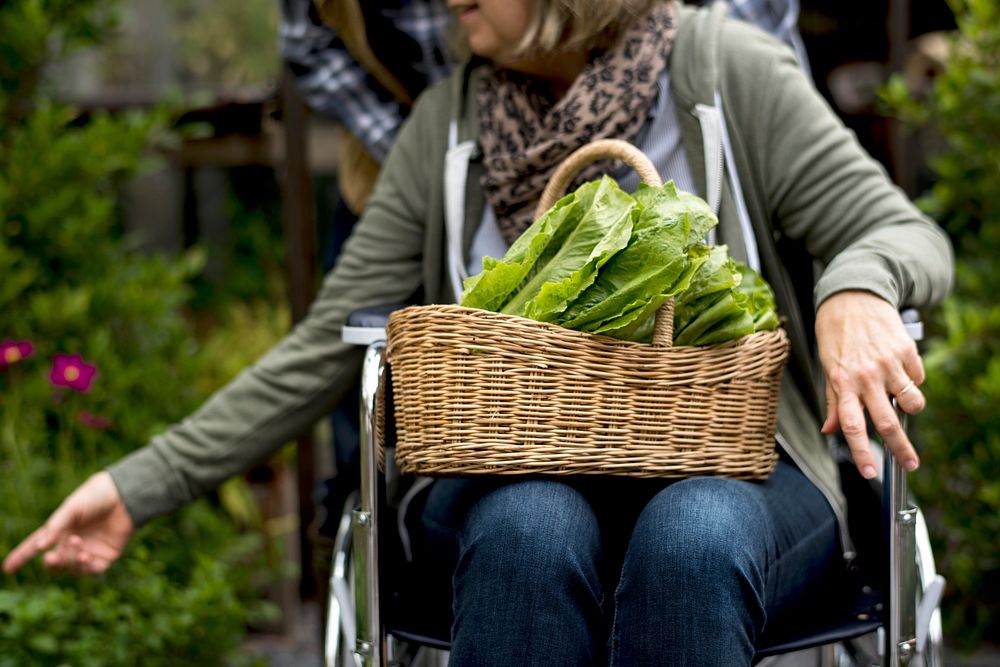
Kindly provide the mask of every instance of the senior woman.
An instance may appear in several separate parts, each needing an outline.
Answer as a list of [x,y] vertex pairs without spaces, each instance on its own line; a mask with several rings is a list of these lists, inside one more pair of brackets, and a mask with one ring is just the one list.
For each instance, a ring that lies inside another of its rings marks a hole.
[[[835,463],[823,434],[842,429],[862,475],[876,475],[863,417],[865,409],[905,467],[914,470],[919,462],[891,407],[891,394],[908,413],[923,409],[921,361],[899,322],[898,306],[928,304],[942,297],[950,284],[951,251],[939,229],[918,214],[857,145],[813,91],[789,51],[752,29],[721,20],[721,11],[696,13],[656,1],[575,2],[451,0],[472,51],[488,62],[467,67],[450,89],[433,92],[424,104],[455,120],[451,145],[470,139],[482,151],[478,178],[487,206],[473,205],[472,255],[497,254],[527,227],[534,204],[559,161],[583,143],[609,136],[629,139],[651,156],[665,177],[704,195],[720,214],[720,237],[739,259],[761,267],[775,289],[794,347],[792,363],[782,386],[779,431],[781,458],[774,474],[762,484],[706,477],[675,482],[525,480],[520,482],[438,481],[431,491],[423,521],[434,539],[449,546],[455,559],[453,661],[455,665],[610,664],[750,665],[756,641],[767,626],[791,614],[825,583],[835,581],[853,555]],[[826,418],[823,422],[814,396],[812,341],[804,322],[814,319],[820,359],[826,372]],[[775,241],[780,235],[823,266],[814,286],[808,261],[783,262]],[[814,288],[815,318],[801,314],[795,289]]]
[[[749,665],[760,634],[841,571],[853,555],[837,470],[824,434],[842,431],[863,476],[877,473],[865,430],[866,411],[900,462],[914,470],[919,460],[891,409],[890,394],[911,414],[924,407],[922,364],[896,313],[900,305],[927,306],[943,298],[951,283],[952,257],[946,237],[896,190],[810,87],[790,51],[753,28],[725,20],[723,10],[695,10],[658,0],[449,0],[475,58],[418,101],[382,172],[370,204],[307,318],[284,341],[187,419],[81,486],[4,563],[10,572],[41,551],[50,568],[102,572],[118,557],[136,526],[189,501],[266,456],[329,411],[357,373],[361,355],[339,339],[346,314],[361,306],[405,301],[454,302],[463,276],[486,254],[500,255],[530,222],[531,210],[555,166],[581,144],[607,136],[630,140],[651,156],[664,177],[703,195],[720,214],[719,238],[738,259],[759,265],[774,288],[794,348],[782,386],[778,421],[781,458],[773,476],[760,484],[708,477],[674,482],[528,479],[510,482],[437,480],[423,515],[432,545],[454,558],[453,665],[675,664],[680,665]],[[826,381],[825,420],[813,362],[817,349]],[[779,242],[808,256],[779,253]],[[635,175],[614,173],[626,189]],[[799,295],[810,289],[815,306]]]

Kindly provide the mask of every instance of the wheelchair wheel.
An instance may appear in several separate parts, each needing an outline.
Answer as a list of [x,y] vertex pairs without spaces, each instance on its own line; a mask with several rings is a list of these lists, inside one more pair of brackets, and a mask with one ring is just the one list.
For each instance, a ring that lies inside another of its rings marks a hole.
[[361,667],[360,658],[354,653],[356,638],[354,599],[354,563],[351,546],[351,512],[356,505],[357,493],[351,493],[345,501],[335,540],[331,565],[330,592],[328,602],[323,654],[325,667]]
[[[911,664],[917,667],[943,667],[943,634],[940,607],[940,601],[945,581],[937,574],[927,526],[922,513],[917,510],[915,538],[916,542],[916,559],[918,584],[917,588],[918,594],[918,614],[917,623],[925,625],[926,638],[923,650],[915,656]],[[934,607],[929,610],[929,618],[920,619],[925,594],[933,596],[926,602]],[[918,638],[923,634],[918,628]]]
[[342,609],[335,599],[331,596],[329,615],[331,621],[328,625],[325,637],[324,656],[324,667],[361,667],[360,659],[354,652],[354,636],[348,637],[344,629],[340,614],[353,612],[348,609]]

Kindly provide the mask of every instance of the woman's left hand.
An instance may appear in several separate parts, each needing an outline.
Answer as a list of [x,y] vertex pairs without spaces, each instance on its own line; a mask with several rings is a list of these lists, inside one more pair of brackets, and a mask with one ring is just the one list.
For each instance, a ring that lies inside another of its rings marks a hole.
[[827,298],[817,311],[816,332],[820,358],[824,370],[828,414],[822,430],[826,435],[841,429],[862,476],[868,479],[875,477],[877,468],[868,438],[864,412],[868,412],[876,429],[897,460],[908,470],[916,470],[919,459],[890,401],[894,396],[900,408],[907,413],[916,414],[925,408],[925,399],[919,388],[925,378],[923,366],[915,343],[906,332],[896,308],[882,298],[865,291],[844,291]]

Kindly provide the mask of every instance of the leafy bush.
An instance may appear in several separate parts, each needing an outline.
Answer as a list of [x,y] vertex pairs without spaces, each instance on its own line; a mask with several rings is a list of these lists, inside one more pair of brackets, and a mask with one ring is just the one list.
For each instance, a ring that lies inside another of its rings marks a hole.
[[996,548],[1000,529],[1000,301],[1000,274],[995,267],[1000,252],[1000,6],[993,0],[950,0],[959,26],[944,68],[925,100],[910,92],[901,78],[892,81],[886,91],[887,100],[908,122],[934,130],[946,140],[948,146],[932,163],[937,182],[920,204],[945,225],[953,238],[957,253],[956,292],[934,316],[926,355],[928,408],[918,422],[924,466],[914,479],[914,487],[928,515],[941,568],[949,583],[944,606],[947,636],[970,648],[983,639],[1000,637],[1000,551]]
[[[280,194],[272,171],[261,172],[261,168],[245,168],[229,170],[229,185],[231,189],[226,199],[226,217],[229,222],[229,232],[225,250],[227,258],[222,276],[208,276],[201,273],[190,281],[192,288],[191,307],[197,320],[215,320],[234,303],[242,304],[255,303],[259,304],[282,303],[287,297],[284,276],[285,251],[281,226]],[[201,257],[200,250],[193,251],[195,257]]]
[[[239,664],[238,647],[248,615],[247,600],[241,598],[233,578],[249,560],[248,552],[259,547],[259,538],[252,536],[237,537],[231,523],[203,503],[184,512],[187,527],[175,525],[147,530],[129,549],[125,558],[100,579],[73,579],[67,576],[31,577],[28,583],[0,592],[0,667],[27,665],[117,666],[122,665],[204,665]],[[194,538],[193,548],[182,562],[171,562],[161,544],[148,544]],[[227,540],[228,548],[207,553],[204,546]],[[205,535],[210,529],[220,531],[212,536]],[[196,523],[198,531],[189,530]]]
[[[82,116],[46,97],[45,61],[70,47],[95,42],[110,23],[115,4],[102,0],[17,0],[0,4],[0,148],[0,320],[0,554],[5,554],[47,517],[63,497],[93,471],[146,442],[151,435],[188,412],[234,371],[266,348],[287,320],[269,310],[268,326],[250,335],[223,330],[205,344],[193,335],[184,313],[192,294],[189,282],[199,269],[195,254],[177,260],[129,254],[118,207],[118,189],[149,160],[146,147],[164,126],[164,113]],[[240,532],[222,512],[203,500],[138,532],[122,560],[103,577],[78,579],[46,572],[36,562],[2,583],[0,594],[0,665],[200,665],[233,663],[247,621],[275,613],[255,593],[273,575],[274,549],[257,534]],[[237,308],[226,311],[221,319],[246,327],[249,310]],[[213,356],[224,352],[221,368]]]

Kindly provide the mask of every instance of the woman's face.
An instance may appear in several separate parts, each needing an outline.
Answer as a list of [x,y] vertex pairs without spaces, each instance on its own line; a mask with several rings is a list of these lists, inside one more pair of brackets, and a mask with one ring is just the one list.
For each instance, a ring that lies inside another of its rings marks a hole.
[[533,0],[448,0],[449,9],[455,14],[462,29],[467,36],[469,47],[474,54],[487,58],[501,65],[513,65],[518,59],[512,55],[527,30]]
[[547,54],[535,52],[517,53],[518,48],[527,31],[537,0],[448,0],[448,6],[457,17],[460,25],[466,35],[470,50],[476,55],[486,58],[503,67],[543,79],[550,84],[553,96],[558,98],[566,91],[584,67],[587,57],[586,49],[566,50]]

